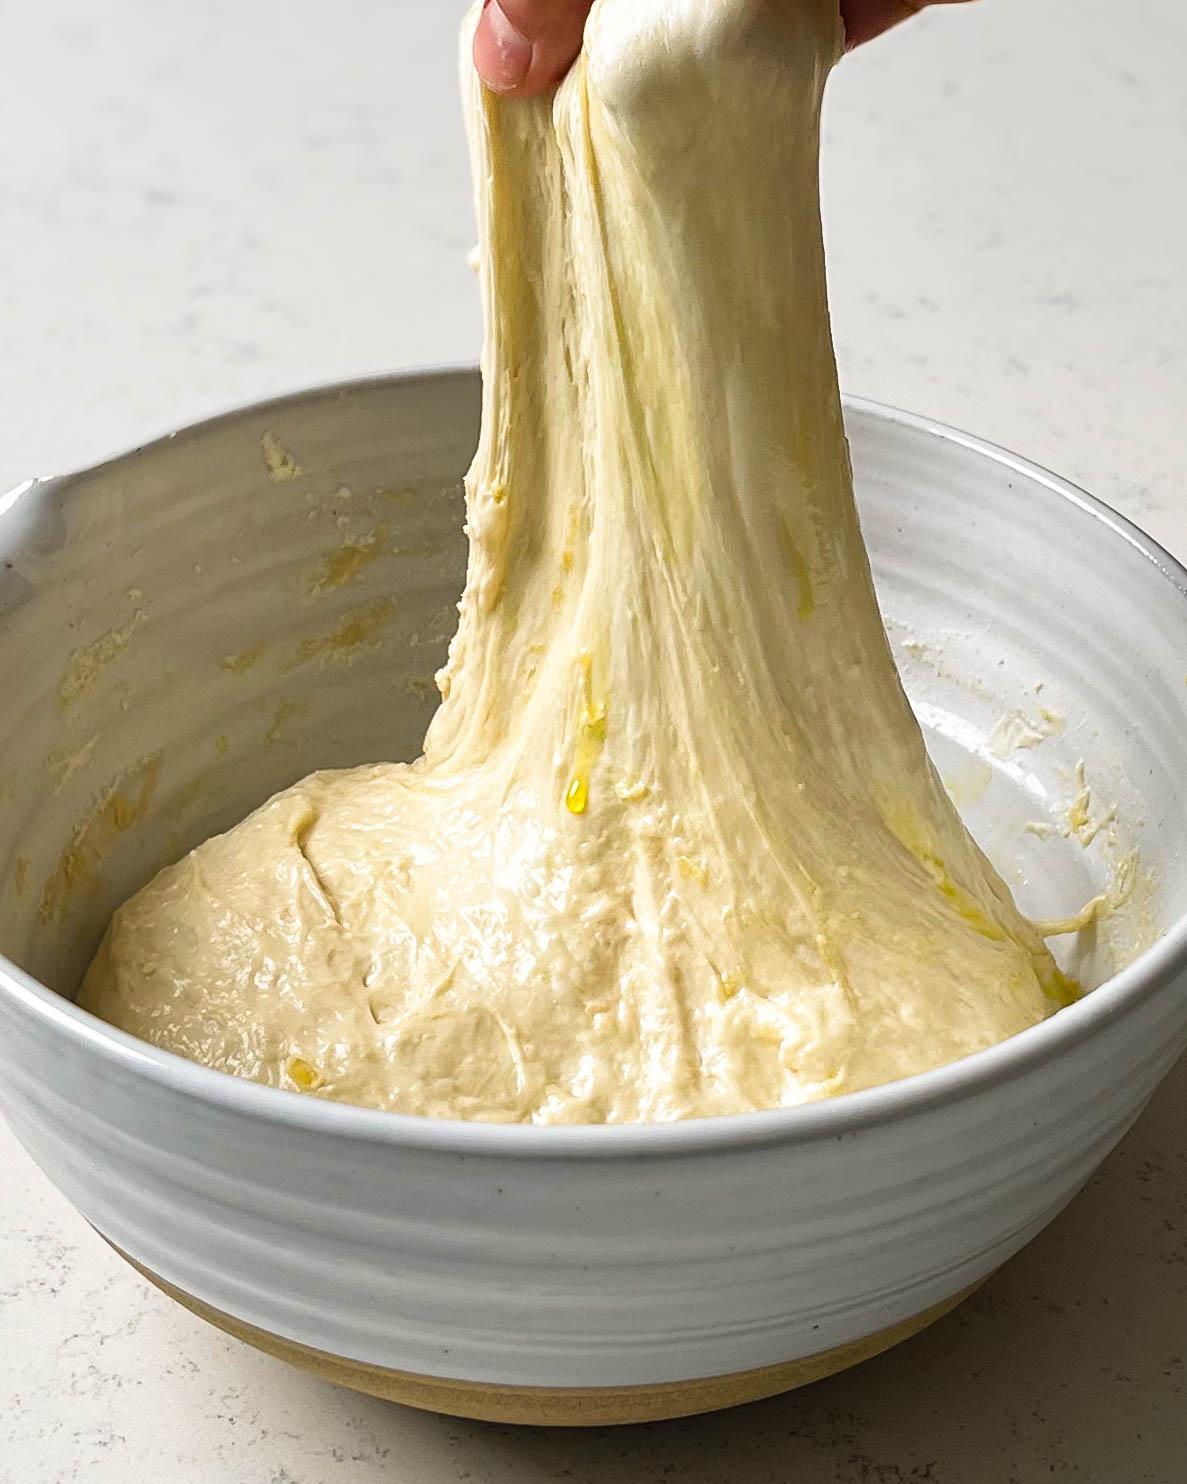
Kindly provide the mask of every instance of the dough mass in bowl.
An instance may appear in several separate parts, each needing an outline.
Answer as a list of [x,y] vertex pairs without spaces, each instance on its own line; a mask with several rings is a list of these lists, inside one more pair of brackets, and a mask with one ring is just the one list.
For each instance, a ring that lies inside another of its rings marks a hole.
[[818,120],[824,81],[842,46],[835,0],[597,0],[580,60],[552,98],[514,103],[483,91],[464,56],[466,113],[476,181],[486,333],[481,441],[467,484],[470,567],[436,713],[419,762],[312,775],[167,870],[117,912],[83,987],[80,1004],[157,1045],[249,1079],[405,1113],[545,1123],[662,1120],[789,1105],[900,1078],[982,1049],[1046,1017],[1072,994],[1039,935],[966,831],[928,759],[885,638],[856,517],[830,337],[817,194]]

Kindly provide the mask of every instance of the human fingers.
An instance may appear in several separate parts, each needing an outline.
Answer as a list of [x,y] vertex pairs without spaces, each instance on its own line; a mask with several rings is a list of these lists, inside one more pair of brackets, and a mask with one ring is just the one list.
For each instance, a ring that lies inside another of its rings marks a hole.
[[841,9],[845,27],[845,46],[850,50],[916,14],[933,4],[967,3],[967,0],[841,0]]
[[585,20],[593,0],[486,0],[474,37],[473,49],[474,63],[485,84],[496,92],[519,97],[535,96],[560,80],[580,50]]

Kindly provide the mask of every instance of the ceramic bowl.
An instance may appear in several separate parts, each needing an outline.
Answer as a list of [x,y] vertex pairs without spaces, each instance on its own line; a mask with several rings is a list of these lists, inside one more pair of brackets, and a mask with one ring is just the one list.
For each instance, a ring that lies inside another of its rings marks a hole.
[[950,1307],[1054,1217],[1132,1122],[1187,1042],[1187,790],[1187,574],[1147,538],[1096,501],[1016,457],[921,419],[853,401],[847,410],[861,510],[884,608],[911,696],[954,796],[1030,913],[1058,917],[1110,887],[1121,905],[1100,927],[1064,941],[1065,963],[1096,987],[1080,1002],[1002,1045],[923,1076],[805,1108],[657,1126],[539,1127],[476,1125],[379,1113],[244,1083],[148,1047],[78,1010],[70,1000],[111,910],[158,868],[309,770],[414,755],[436,699],[432,681],[453,625],[464,564],[460,480],[477,433],[478,378],[466,371],[389,378],[312,392],[220,417],[76,475],[28,482],[0,501],[0,949],[0,1104],[30,1155],[103,1237],[187,1305],[264,1348],[360,1389],[449,1412],[531,1421],[610,1422],[690,1412],[771,1393],[872,1354]]

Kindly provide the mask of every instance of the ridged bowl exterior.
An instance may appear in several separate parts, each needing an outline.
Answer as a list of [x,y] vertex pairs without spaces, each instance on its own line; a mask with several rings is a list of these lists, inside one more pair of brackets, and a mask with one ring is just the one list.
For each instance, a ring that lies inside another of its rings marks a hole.
[[[68,998],[113,906],[158,866],[308,769],[414,754],[433,702],[427,683],[445,648],[463,569],[459,482],[476,431],[476,376],[458,372],[399,377],[307,394],[219,419],[75,477],[32,483],[0,504],[0,728],[12,787],[0,808],[0,948],[0,1105],[30,1155],[97,1229],[147,1269],[204,1303],[281,1337],[373,1366],[510,1386],[615,1387],[719,1375],[814,1354],[899,1324],[990,1273],[1056,1215],[1126,1130],[1187,1043],[1187,880],[1178,854],[1187,830],[1179,784],[1187,764],[1187,599],[1182,571],[1138,532],[1059,481],[963,436],[862,403],[847,409],[859,492],[884,606],[922,630],[938,614],[1045,663],[1066,694],[1071,687],[1142,808],[1136,831],[1161,937],[1138,961],[1055,1019],[951,1068],[810,1108],[654,1127],[519,1128],[412,1119],[335,1105],[238,1082],[144,1046],[75,1009]],[[382,551],[338,583],[332,553],[383,526]]]

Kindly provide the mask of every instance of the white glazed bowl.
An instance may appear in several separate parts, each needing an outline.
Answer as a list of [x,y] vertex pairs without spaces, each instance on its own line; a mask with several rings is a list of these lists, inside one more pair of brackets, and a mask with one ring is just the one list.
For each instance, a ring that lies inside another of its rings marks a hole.
[[[1147,538],[1095,501],[1019,459],[922,420],[851,402],[847,412],[863,518],[882,597],[910,691],[956,797],[1030,912],[1070,912],[1136,847],[1139,864],[1128,906],[1105,932],[1083,935],[1067,962],[1097,980],[1144,935],[1157,943],[1076,1005],[999,1047],[923,1076],[812,1107],[674,1125],[582,1128],[472,1125],[378,1113],[251,1085],[159,1052],[80,1012],[69,1001],[111,909],[161,865],[310,769],[415,754],[434,699],[430,681],[450,633],[464,565],[459,482],[476,434],[477,376],[466,371],[385,379],[313,392],[222,417],[75,476],[32,482],[0,501],[0,677],[3,775],[0,784],[0,1105],[33,1158],[103,1236],[187,1304],[254,1342],[345,1383],[441,1410],[525,1420],[604,1421],[676,1414],[766,1394],[869,1355],[943,1311],[1026,1242],[1071,1198],[1134,1119],[1187,1042],[1187,801],[1187,575]],[[1002,712],[1041,704],[1067,724],[1039,746],[992,749],[991,728]],[[1119,811],[1090,845],[1066,824],[1078,759],[1085,759],[1089,820]]]

